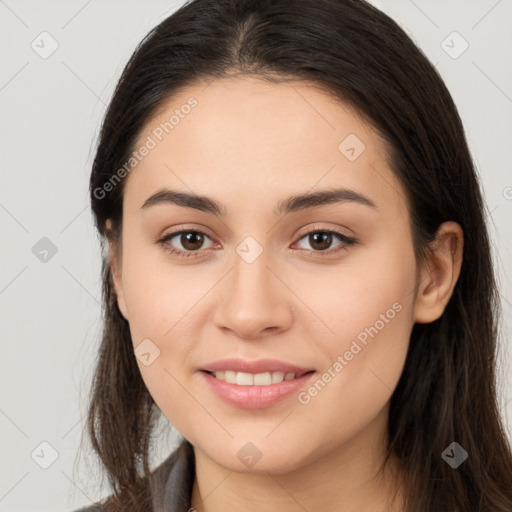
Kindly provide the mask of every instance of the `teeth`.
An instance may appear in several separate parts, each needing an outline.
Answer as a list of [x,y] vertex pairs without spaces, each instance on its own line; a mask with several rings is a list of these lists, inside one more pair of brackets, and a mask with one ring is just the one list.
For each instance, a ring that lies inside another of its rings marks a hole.
[[242,372],[228,371],[218,371],[213,373],[215,377],[228,383],[243,385],[267,385],[280,383],[284,380],[291,380],[296,377],[296,373],[269,372],[254,374]]

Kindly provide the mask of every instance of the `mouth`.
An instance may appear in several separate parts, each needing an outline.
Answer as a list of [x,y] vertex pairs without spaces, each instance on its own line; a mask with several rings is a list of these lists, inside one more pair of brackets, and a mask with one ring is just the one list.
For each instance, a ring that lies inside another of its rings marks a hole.
[[285,381],[294,380],[303,376],[315,372],[311,370],[298,373],[289,372],[287,373],[278,371],[272,372],[253,373],[232,371],[228,370],[222,371],[214,371],[202,370],[203,372],[208,374],[219,380],[223,381],[229,384],[236,384],[240,386],[269,386],[273,384],[279,384]]
[[308,385],[316,374],[315,370],[300,371],[296,373],[279,371],[253,373],[228,370],[208,370],[202,369],[199,373],[203,376],[206,384],[215,395],[232,406],[243,409],[261,409],[268,408],[291,397],[302,388]]

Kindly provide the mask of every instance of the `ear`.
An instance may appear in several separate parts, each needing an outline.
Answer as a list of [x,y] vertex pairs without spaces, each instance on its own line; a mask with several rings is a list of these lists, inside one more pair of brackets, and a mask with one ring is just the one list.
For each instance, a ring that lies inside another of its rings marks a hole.
[[[120,257],[121,246],[120,241],[116,244],[111,236],[107,236],[109,251],[109,259],[112,279],[116,296],[118,307],[121,313],[126,320],[128,320],[128,314],[124,297],[122,281],[122,271]],[[106,224],[106,228],[107,234],[112,228],[111,219],[107,219]]]
[[435,240],[431,243],[431,254],[428,258],[428,262],[422,268],[417,292],[414,312],[415,316],[414,321],[420,323],[430,323],[438,319],[442,314],[452,294],[460,273],[463,253],[463,231],[458,223],[450,221],[441,224],[437,232]]

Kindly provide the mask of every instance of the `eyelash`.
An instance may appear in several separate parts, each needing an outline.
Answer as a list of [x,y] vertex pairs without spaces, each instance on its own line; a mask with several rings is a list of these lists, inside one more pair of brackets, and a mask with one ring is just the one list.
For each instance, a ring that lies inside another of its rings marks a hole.
[[[344,244],[335,250],[328,250],[322,251],[316,250],[305,250],[310,253],[323,255],[324,254],[331,255],[347,249],[349,247],[358,244],[357,240],[342,233],[336,230],[318,229],[314,229],[301,236],[298,240],[299,241],[308,236],[315,233],[325,233],[337,235],[342,243]],[[192,251],[185,251],[173,248],[169,250],[169,249],[165,247],[166,243],[173,238],[184,233],[193,233],[200,234],[211,239],[205,232],[195,229],[187,229],[173,232],[168,234],[156,242],[159,244],[170,254],[172,254],[180,258],[198,257],[202,250]]]

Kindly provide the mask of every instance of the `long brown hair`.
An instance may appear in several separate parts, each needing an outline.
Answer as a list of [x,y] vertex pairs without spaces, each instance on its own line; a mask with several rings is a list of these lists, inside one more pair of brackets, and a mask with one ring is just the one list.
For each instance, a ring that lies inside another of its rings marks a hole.
[[[487,211],[460,117],[450,94],[436,70],[396,22],[363,0],[195,0],[188,2],[148,33],[127,63],[104,117],[90,179],[90,200],[102,247],[108,239],[120,247],[124,177],[117,186],[105,187],[129,159],[138,135],[154,113],[177,91],[200,80],[239,75],[253,75],[269,81],[304,80],[319,85],[363,115],[389,143],[391,167],[408,194],[415,254],[420,263],[441,222],[452,220],[460,224],[464,233],[464,253],[460,277],[442,317],[429,324],[414,324],[404,370],[390,401],[388,457],[396,454],[405,469],[407,510],[418,512],[510,512],[512,508],[512,451],[500,417],[496,384],[500,306],[485,218]],[[128,324],[118,310],[107,256],[104,250],[102,264],[104,323],[87,420],[88,433],[114,492],[109,510],[141,510],[150,508],[151,491],[148,455],[158,410],[141,377],[133,351]],[[454,440],[465,449],[469,457],[456,470],[446,463],[441,454]],[[112,230],[106,231],[106,219],[113,220]]]

